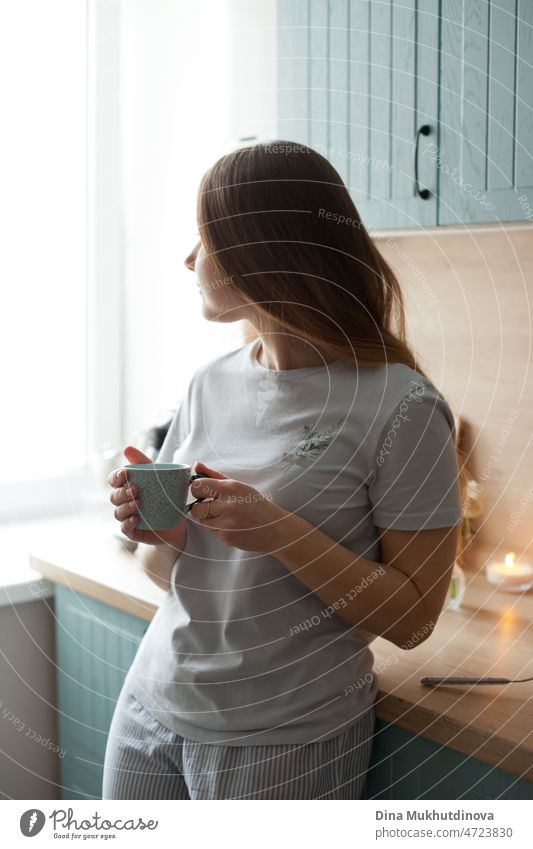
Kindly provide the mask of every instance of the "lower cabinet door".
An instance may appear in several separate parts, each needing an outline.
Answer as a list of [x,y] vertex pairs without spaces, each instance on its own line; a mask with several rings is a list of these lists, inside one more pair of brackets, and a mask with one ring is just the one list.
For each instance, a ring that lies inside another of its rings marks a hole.
[[375,727],[373,751],[367,781],[366,798],[371,799],[404,800],[431,799],[451,800],[466,799],[533,799],[533,783],[421,737],[392,724],[377,719]]
[[116,702],[124,681],[149,622],[138,618],[64,587],[57,586],[55,592],[58,719],[60,744],[63,754],[61,758],[61,799],[101,798],[102,773],[107,737]]

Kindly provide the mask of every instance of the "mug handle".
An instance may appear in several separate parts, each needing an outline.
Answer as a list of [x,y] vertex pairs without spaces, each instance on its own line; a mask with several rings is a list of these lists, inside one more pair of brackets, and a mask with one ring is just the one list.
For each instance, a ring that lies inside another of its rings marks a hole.
[[[189,481],[189,486],[194,480],[202,478],[206,478],[209,476],[202,474],[192,474]],[[190,503],[187,507],[187,511],[188,513],[193,506],[205,500],[205,496]]]

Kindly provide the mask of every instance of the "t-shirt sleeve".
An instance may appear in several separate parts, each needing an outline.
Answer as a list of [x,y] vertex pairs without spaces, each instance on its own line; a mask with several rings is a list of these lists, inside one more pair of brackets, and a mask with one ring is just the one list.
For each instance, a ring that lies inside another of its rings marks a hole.
[[453,414],[447,402],[430,384],[423,383],[412,388],[401,400],[383,427],[378,440],[368,492],[374,523],[378,527],[406,530],[418,530],[452,526],[462,521],[458,463],[455,444],[455,424]]

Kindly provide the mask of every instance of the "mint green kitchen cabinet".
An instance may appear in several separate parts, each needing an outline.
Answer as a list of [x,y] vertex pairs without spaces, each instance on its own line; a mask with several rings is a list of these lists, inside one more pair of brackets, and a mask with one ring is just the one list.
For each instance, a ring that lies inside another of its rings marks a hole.
[[[392,227],[437,224],[437,169],[425,153],[436,140],[438,112],[438,4],[433,0],[405,0],[400,4],[372,2],[368,0],[292,0],[280,1],[278,8],[278,133],[280,138],[310,145],[329,159],[347,185],[366,225],[372,227]],[[417,136],[418,140],[419,193],[414,189],[414,153]],[[430,129],[427,137],[418,132],[424,125]]]
[[440,172],[439,223],[446,224],[522,219],[531,216],[533,204],[533,3],[529,0],[442,0],[441,98],[441,131],[438,164]]
[[309,144],[309,99],[310,95],[309,82],[309,0],[293,0],[286,2],[278,1],[277,8],[277,46],[278,52],[277,63],[278,79],[277,84],[278,104],[278,137],[301,144]]
[[529,0],[394,0],[280,0],[278,7],[278,136],[288,140],[308,144],[327,156],[345,181],[366,225],[375,228],[404,227],[533,219],[533,3]]
[[69,799],[101,798],[102,774],[107,737],[115,705],[127,672],[149,623],[67,588],[55,586],[57,674],[57,697],[60,746],[67,753],[61,760],[61,798]]
[[398,726],[378,719],[375,726],[372,757],[367,777],[366,798],[394,800],[439,799],[453,800],[464,799],[533,799],[533,783],[456,751],[414,734]]
[[[107,736],[115,705],[125,677],[149,623],[67,588],[56,586],[55,594],[59,727],[60,747],[67,752],[61,762],[62,799],[86,799],[101,798],[102,773]],[[384,799],[493,799],[498,798],[533,799],[533,783],[497,769],[378,719],[376,723],[373,752],[367,783],[366,797]]]

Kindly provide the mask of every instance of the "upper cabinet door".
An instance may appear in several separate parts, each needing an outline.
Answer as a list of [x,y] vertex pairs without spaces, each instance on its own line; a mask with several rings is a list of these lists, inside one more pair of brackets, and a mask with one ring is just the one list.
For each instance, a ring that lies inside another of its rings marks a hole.
[[[402,0],[401,4],[388,0],[377,3],[370,0],[280,0],[278,6],[278,136],[287,140],[306,143],[325,155],[333,164],[347,185],[366,226],[377,228],[436,224],[437,169],[430,155],[437,142],[439,42],[438,0]],[[428,136],[419,132],[422,127],[429,128]],[[414,180],[417,160],[418,182]]]
[[442,0],[441,71],[441,126],[440,149],[433,156],[439,172],[439,223],[444,224],[531,219],[533,200],[533,0]]
[[278,0],[277,7],[277,123],[277,138],[302,144],[309,144],[309,34],[309,0]]
[[357,0],[349,3],[349,70],[349,184],[352,196],[366,224],[375,228],[429,226],[437,223],[436,168],[426,153],[437,140],[438,128],[438,0],[404,0],[400,3]]

